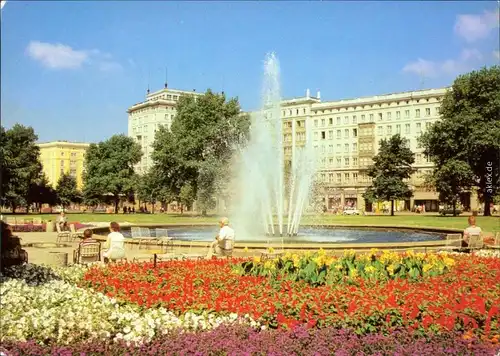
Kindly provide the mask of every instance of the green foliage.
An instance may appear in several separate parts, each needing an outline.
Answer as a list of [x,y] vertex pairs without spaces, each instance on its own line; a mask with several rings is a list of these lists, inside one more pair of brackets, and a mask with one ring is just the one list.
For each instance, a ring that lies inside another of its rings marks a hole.
[[[374,157],[374,165],[368,169],[367,175],[372,178],[372,184],[364,194],[364,198],[369,201],[388,201],[401,200],[410,198],[413,194],[405,180],[409,179],[414,170],[411,165],[414,163],[414,156],[406,141],[398,133],[387,140],[384,139],[380,141],[379,153]],[[394,204],[391,204],[391,215],[394,215]]]
[[105,201],[105,195],[112,195],[115,205],[115,213],[118,213],[118,204],[122,196],[127,196],[133,191],[136,184],[136,176],[134,172],[134,165],[140,161],[142,154],[140,145],[131,138],[124,135],[115,135],[107,140],[96,144],[91,144],[87,150],[85,158],[84,191],[83,192],[85,202],[90,203]]
[[241,115],[238,101],[235,97],[227,101],[224,95],[216,94],[208,90],[203,96],[183,95],[179,100],[177,106],[177,114],[173,121],[170,132],[165,126],[157,131],[153,146],[154,152],[152,156],[159,179],[162,185],[167,188],[175,199],[180,199],[181,188],[189,183],[203,213],[214,206],[214,196],[222,191],[229,181],[229,166],[231,158],[238,145],[244,144],[248,135],[250,121],[248,115]]
[[439,194],[439,200],[452,206],[453,210],[453,215],[456,216],[456,206],[460,199],[460,194],[469,190],[474,183],[474,178],[473,173],[470,167],[466,162],[454,159],[450,159],[441,166],[435,168],[429,177],[429,181]]
[[2,182],[1,186],[2,194],[2,204],[9,205],[14,213],[17,207],[29,204],[30,186],[41,176],[42,166],[39,159],[40,153],[39,148],[36,143],[38,138],[32,127],[26,127],[16,123],[11,129],[6,130],[2,127],[0,131],[1,165]]
[[179,195],[180,203],[184,205],[189,209],[187,210],[191,209],[192,205],[196,198],[193,187],[190,183],[183,185],[182,187]]
[[436,167],[441,167],[449,160],[463,161],[470,167],[474,176],[474,184],[478,189],[479,197],[485,202],[484,215],[490,215],[490,202],[500,188],[500,123],[500,66],[493,66],[459,76],[454,82],[451,89],[446,93],[441,106],[441,120],[433,125],[430,130],[422,135],[420,142],[424,149],[424,153],[430,157]]
[[58,201],[64,208],[68,206],[72,203],[78,203],[81,199],[81,195],[77,188],[77,183],[75,178],[71,176],[67,173],[63,173],[57,183],[56,189]]
[[45,174],[41,173],[40,177],[31,183],[29,189],[27,201],[28,205],[35,204],[39,212],[42,204],[48,204],[51,206],[57,205],[57,193],[50,184]]
[[343,256],[339,258],[327,255],[323,250],[312,254],[308,253],[302,255],[289,253],[280,258],[262,260],[258,258],[232,266],[236,274],[243,275],[262,276],[280,280],[304,281],[314,286],[335,284],[340,283],[355,284],[359,278],[374,282],[386,281],[392,279],[407,279],[415,281],[425,277],[434,277],[448,272],[454,264],[454,260],[443,255],[428,255],[421,253],[416,254],[411,251],[402,254],[386,251],[379,252],[375,248],[370,253],[362,254],[356,254],[353,250],[344,252]]

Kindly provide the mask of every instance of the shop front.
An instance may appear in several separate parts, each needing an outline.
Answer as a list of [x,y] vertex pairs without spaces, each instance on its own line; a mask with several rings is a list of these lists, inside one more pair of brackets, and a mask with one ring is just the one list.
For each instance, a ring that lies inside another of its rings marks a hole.
[[345,191],[344,194],[344,207],[357,208],[357,192],[355,191]]

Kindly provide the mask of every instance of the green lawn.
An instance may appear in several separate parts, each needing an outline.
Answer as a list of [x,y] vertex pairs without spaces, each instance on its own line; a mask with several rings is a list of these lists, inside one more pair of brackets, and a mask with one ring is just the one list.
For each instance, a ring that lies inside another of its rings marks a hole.
[[[444,217],[435,215],[397,215],[393,217],[385,215],[361,216],[338,216],[327,214],[323,215],[309,216],[304,216],[301,222],[304,224],[333,224],[397,226],[402,225],[419,227],[439,227],[464,229],[467,225],[467,216],[454,217],[448,216]],[[71,214],[67,214],[70,221],[83,222],[115,221],[119,222],[142,223],[173,224],[179,223],[211,223],[215,224],[219,217],[214,215],[204,217],[198,216],[174,214],[111,214],[93,214],[89,213],[81,214]],[[500,217],[487,217],[477,216],[477,224],[486,232],[500,232]],[[50,214],[36,215],[15,215],[16,219],[40,217],[44,220],[55,220],[58,214]],[[6,215],[12,217],[12,215]]]

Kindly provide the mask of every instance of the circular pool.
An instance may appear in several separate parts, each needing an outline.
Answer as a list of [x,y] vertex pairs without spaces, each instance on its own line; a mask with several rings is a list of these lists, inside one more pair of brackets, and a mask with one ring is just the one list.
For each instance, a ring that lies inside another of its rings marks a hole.
[[[345,244],[358,243],[362,244],[367,243],[387,243],[437,241],[444,239],[445,233],[414,230],[398,228],[374,228],[352,227],[352,228],[328,226],[304,226],[299,229],[297,236],[287,236],[283,237],[284,243],[291,244],[316,243],[334,243]],[[166,229],[169,237],[176,240],[187,241],[198,241],[202,242],[213,241],[215,236],[218,232],[218,227],[213,225],[209,226],[162,226],[149,227],[151,237],[156,236],[156,229]],[[268,241],[281,242],[281,237],[277,236],[267,236],[264,234],[254,234],[251,236],[243,236],[239,235],[236,229],[236,242],[266,242]],[[132,238],[131,227],[123,227],[122,232],[125,237]],[[143,235],[148,234],[143,231]]]

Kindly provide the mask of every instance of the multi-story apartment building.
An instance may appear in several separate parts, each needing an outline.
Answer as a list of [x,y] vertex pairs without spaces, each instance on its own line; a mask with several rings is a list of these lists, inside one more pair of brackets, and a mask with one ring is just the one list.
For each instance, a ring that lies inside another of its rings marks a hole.
[[84,161],[85,153],[90,144],[88,143],[81,143],[62,141],[53,141],[55,142],[40,143],[38,145],[40,149],[40,156],[43,170],[51,185],[55,188],[57,185],[58,181],[63,174],[68,173],[76,179],[78,189],[82,189],[83,185],[82,177],[84,169]]
[[132,106],[127,110],[128,116],[128,136],[132,137],[141,145],[143,154],[141,161],[136,166],[136,172],[141,173],[146,172],[152,165],[151,154],[153,150],[151,146],[154,141],[156,131],[160,125],[164,125],[169,129],[176,112],[176,104],[181,95],[203,95],[195,91],[185,91],[173,89],[168,89],[166,84],[164,89],[151,93],[148,91],[145,101],[136,104]]
[[[439,118],[440,102],[447,90],[443,88],[399,93],[344,100],[321,102],[319,92],[316,98],[310,97],[308,90],[306,97],[283,101],[281,114],[284,122],[284,149],[285,159],[290,159],[292,148],[292,131],[296,132],[295,145],[299,147],[304,145],[307,136],[316,151],[317,165],[317,178],[321,183],[325,206],[330,210],[348,205],[371,211],[373,207],[363,199],[362,195],[370,184],[370,179],[366,173],[369,166],[373,163],[372,159],[378,152],[379,142],[397,133],[408,140],[410,147],[415,154],[415,173],[409,182],[414,191],[414,197],[408,201],[398,203],[398,209],[409,209],[417,205],[425,205],[427,211],[436,211],[438,207],[438,197],[436,193],[424,187],[424,175],[432,170],[432,164],[424,154],[417,141],[418,137],[430,127]],[[470,201],[475,207],[476,201],[473,197]],[[313,131],[306,134],[306,130]]]

